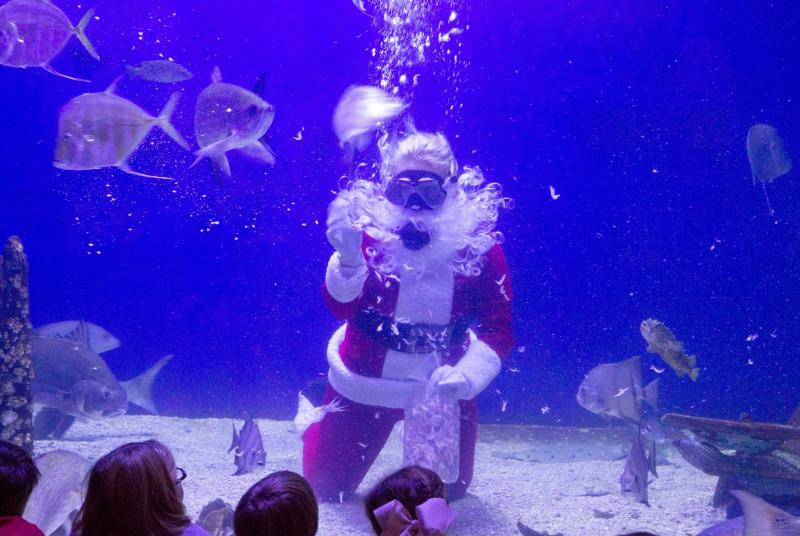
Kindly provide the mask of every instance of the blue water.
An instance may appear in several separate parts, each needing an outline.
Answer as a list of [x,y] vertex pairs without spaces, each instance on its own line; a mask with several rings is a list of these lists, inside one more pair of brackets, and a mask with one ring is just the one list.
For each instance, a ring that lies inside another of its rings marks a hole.
[[[413,93],[412,112],[419,128],[445,132],[462,164],[479,165],[517,204],[499,217],[513,282],[517,348],[499,377],[479,399],[483,422],[586,425],[603,421],[576,405],[575,392],[585,373],[596,364],[643,354],[646,381],[657,375],[646,367],[664,364],[646,349],[638,325],[647,316],[662,319],[697,357],[701,372],[698,383],[663,372],[661,410],[734,418],[747,411],[757,420],[785,420],[797,404],[800,343],[800,178],[796,169],[766,186],[775,215],[770,217],[761,188],[752,185],[744,144],[748,127],[763,121],[779,129],[791,159],[800,162],[799,11],[792,4],[622,1],[605,8],[586,2],[496,0],[454,4],[471,28],[458,38],[458,66],[426,65]],[[98,64],[73,40],[53,64],[63,72],[92,79],[91,85],[64,80],[38,69],[0,68],[0,236],[20,235],[31,261],[31,312],[35,324],[82,318],[98,323],[123,340],[122,347],[104,355],[119,379],[132,378],[164,354],[176,354],[155,385],[155,401],[164,414],[186,416],[240,416],[243,409],[261,417],[291,418],[299,389],[318,396],[320,387],[306,384],[326,372],[325,343],[338,325],[322,304],[320,289],[330,248],[323,233],[326,208],[346,167],[330,124],[333,108],[347,85],[377,82],[371,49],[380,45],[377,30],[348,0],[298,2],[99,0],[88,34],[102,58]],[[205,163],[189,170],[193,157],[156,130],[131,163],[136,170],[178,177],[174,183],[132,177],[117,170],[70,172],[52,168],[58,108],[85,91],[101,91],[129,64],[171,56],[196,74],[178,87],[124,80],[119,93],[155,114],[176,87],[183,92],[174,125],[192,141],[193,102],[218,64],[226,81],[250,87],[266,72],[266,98],[278,112],[266,139],[278,157],[274,169],[232,156],[233,179],[217,180]],[[89,5],[59,2],[74,23]]]

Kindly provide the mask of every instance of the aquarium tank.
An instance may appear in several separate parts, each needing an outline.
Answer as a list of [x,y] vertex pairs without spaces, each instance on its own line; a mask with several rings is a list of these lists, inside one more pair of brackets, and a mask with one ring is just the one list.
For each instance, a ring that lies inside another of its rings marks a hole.
[[[0,0],[0,247],[0,439],[23,446],[42,474],[22,517],[49,535],[73,533],[90,514],[85,501],[96,461],[124,444],[158,440],[173,455],[187,519],[211,534],[233,534],[236,506],[249,488],[276,471],[293,471],[307,480],[319,506],[317,534],[434,534],[611,535],[768,534],[800,524],[800,237],[799,6],[780,2],[413,0],[218,1]],[[400,529],[365,505],[386,476],[408,465],[432,470],[449,507],[437,518],[409,498],[393,512]]]

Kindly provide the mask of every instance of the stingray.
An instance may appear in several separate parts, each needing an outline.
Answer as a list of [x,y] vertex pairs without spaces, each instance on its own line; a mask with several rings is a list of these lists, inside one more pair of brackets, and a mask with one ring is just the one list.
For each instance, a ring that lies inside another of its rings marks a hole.
[[770,215],[773,214],[766,191],[765,183],[773,181],[779,177],[788,173],[792,167],[792,162],[785,152],[783,142],[775,127],[765,124],[755,124],[748,131],[746,145],[748,159],[750,164],[753,182],[754,186],[757,181],[761,182]]

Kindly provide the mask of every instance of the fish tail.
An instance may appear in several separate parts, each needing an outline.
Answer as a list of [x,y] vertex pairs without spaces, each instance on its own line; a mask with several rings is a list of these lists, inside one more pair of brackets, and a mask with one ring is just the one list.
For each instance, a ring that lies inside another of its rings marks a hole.
[[135,378],[120,383],[127,395],[129,401],[146,410],[153,414],[157,415],[158,413],[152,400],[152,385],[158,373],[173,357],[173,355],[168,355],[158,361],[149,369]]
[[173,140],[187,150],[189,150],[189,145],[171,123],[170,119],[180,98],[181,93],[177,92],[172,94],[172,95],[167,103],[164,107],[156,120],[156,122],[160,128],[166,132]]
[[98,54],[86,35],[85,30],[94,14],[94,9],[89,9],[87,12],[79,22],[75,29],[76,35],[90,55],[95,59],[99,61],[100,59]]
[[699,375],[700,369],[698,368],[692,368],[690,372],[689,373],[689,377],[690,377],[692,381],[697,381],[697,379]]
[[207,157],[227,176],[230,177],[231,175],[230,165],[226,155],[226,151],[228,147],[228,142],[232,136],[230,136],[200,149],[195,154],[197,158],[190,168],[197,164],[202,158]]

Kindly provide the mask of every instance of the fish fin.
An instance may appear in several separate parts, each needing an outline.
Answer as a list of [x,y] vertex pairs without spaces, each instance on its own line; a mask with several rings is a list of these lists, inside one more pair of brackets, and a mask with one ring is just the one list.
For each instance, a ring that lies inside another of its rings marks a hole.
[[214,67],[211,74],[211,81],[214,83],[218,83],[222,82],[222,77],[220,68],[218,66],[214,66]]
[[79,320],[71,331],[62,335],[57,335],[56,338],[60,338],[84,345],[89,348],[91,348],[89,332],[87,323],[83,320]]
[[142,177],[155,179],[166,180],[175,180],[174,178],[163,176],[159,176],[142,173],[134,170],[130,168],[126,161],[116,165],[116,167],[119,169],[129,174]]
[[238,435],[238,434],[235,427],[235,423],[232,423],[232,442],[230,447],[227,452],[230,453],[236,446],[239,440]]
[[116,87],[119,82],[124,76],[125,75],[118,75],[105,90],[104,92],[110,94],[115,94],[116,88]]
[[87,51],[94,59],[99,61],[100,57],[89,40],[85,33],[85,30],[94,14],[94,9],[89,9],[74,29],[76,35]]
[[690,372],[689,371],[689,376],[691,380],[696,382],[698,378],[700,372],[700,368],[692,368]]
[[202,158],[206,157],[210,159],[216,164],[218,168],[222,170],[225,175],[229,177],[231,176],[230,166],[226,154],[229,147],[229,141],[234,138],[235,134],[231,134],[231,135],[200,149],[194,153],[197,157],[197,158],[190,168],[197,164]]
[[40,405],[56,410],[62,413],[67,414],[74,412],[74,405],[70,393],[52,386],[34,383],[32,389],[35,402]]
[[254,141],[254,142],[239,149],[245,155],[253,159],[261,161],[270,165],[275,165],[275,156],[271,149],[267,145],[260,141]]
[[44,64],[40,67],[48,72],[57,76],[65,78],[69,80],[89,83],[89,80],[73,77],[61,73],[48,64]]
[[652,343],[648,343],[646,350],[649,353],[657,353],[657,349],[656,348]]
[[263,98],[263,95],[265,91],[266,78],[267,74],[265,71],[258,79],[253,87],[252,92],[259,96]]
[[643,393],[643,397],[645,401],[651,405],[653,409],[658,409],[658,403],[659,380],[658,378],[651,382],[644,388]]
[[129,78],[132,79],[138,78],[139,74],[139,70],[137,67],[129,65],[125,65],[126,73]]
[[658,477],[656,466],[656,443],[654,439],[653,439],[650,446],[649,453],[649,460],[648,458],[649,466],[649,471],[654,475],[652,476]]
[[152,386],[156,377],[159,372],[173,357],[173,355],[167,355],[158,361],[146,371],[134,378],[120,383],[127,395],[128,401],[142,408],[157,416],[158,412],[152,400]]
[[160,128],[166,132],[173,140],[186,150],[191,150],[188,144],[171,123],[170,119],[179,100],[181,95],[179,92],[174,92],[170,97],[167,103],[164,107],[156,120],[156,122]]

